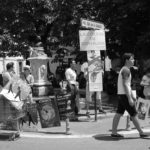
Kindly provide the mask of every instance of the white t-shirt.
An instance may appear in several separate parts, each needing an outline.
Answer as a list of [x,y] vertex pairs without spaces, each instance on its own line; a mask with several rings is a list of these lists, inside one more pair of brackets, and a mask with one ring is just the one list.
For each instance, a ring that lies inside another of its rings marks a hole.
[[[117,83],[118,87],[117,85],[118,89],[117,87],[117,92],[119,95],[123,95],[126,94],[125,87],[124,89],[123,83],[122,72],[126,70],[127,68],[128,70],[128,68],[124,66],[124,68],[123,66],[119,73],[118,80],[118,85]],[[127,81],[128,88],[131,90],[131,72],[130,75]]]
[[65,73],[66,78],[67,82],[68,80],[70,84],[72,84],[76,85],[76,80],[77,76],[75,71],[73,69],[69,68],[68,68]]

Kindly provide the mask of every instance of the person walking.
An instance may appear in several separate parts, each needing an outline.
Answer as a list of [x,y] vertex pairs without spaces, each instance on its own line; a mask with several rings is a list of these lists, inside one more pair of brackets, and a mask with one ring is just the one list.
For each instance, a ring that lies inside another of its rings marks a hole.
[[136,99],[136,98],[132,92],[131,87],[131,77],[130,66],[131,68],[134,64],[134,55],[130,53],[125,53],[122,60],[123,62],[123,66],[120,71],[119,73],[118,80],[118,87],[117,91],[118,97],[119,98],[117,111],[113,119],[112,127],[112,131],[111,136],[113,138],[123,138],[124,136],[118,133],[117,134],[117,129],[119,121],[120,121],[120,117],[124,114],[125,110],[129,113],[130,116],[132,121],[139,133],[139,136],[142,138],[149,136],[148,134],[144,133],[140,126],[140,125],[137,118],[136,103],[135,105]]

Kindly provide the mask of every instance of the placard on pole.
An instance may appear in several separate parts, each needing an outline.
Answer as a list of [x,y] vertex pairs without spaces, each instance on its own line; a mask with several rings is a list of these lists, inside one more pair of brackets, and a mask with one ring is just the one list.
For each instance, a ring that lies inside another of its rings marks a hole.
[[80,51],[85,51],[98,50],[98,51],[102,50],[106,50],[106,44],[105,35],[105,31],[103,30],[80,30],[79,33],[80,47]]
[[96,97],[96,92],[99,91],[99,92],[102,91],[102,63],[100,55],[100,50],[106,50],[105,32],[103,24],[92,21],[81,19],[81,26],[84,27],[88,28],[92,28],[94,30],[81,30],[79,31],[80,49],[82,51],[87,51],[88,62],[89,80],[89,91],[90,91],[94,92],[95,108],[95,121],[97,121],[97,114]]
[[92,50],[93,51],[87,51],[88,63],[89,80],[89,91],[94,92],[98,91],[98,92],[103,90],[102,81],[102,77],[103,67],[100,54],[100,51],[96,51]]

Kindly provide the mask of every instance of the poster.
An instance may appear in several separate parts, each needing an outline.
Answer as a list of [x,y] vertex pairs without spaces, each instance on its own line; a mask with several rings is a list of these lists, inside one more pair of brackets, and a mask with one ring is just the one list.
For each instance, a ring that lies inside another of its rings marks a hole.
[[43,100],[39,101],[38,106],[38,110],[40,118],[40,120],[42,128],[52,127],[59,126],[60,126],[60,121],[58,109],[56,102],[56,101],[55,97],[54,99],[48,98],[44,98]]
[[150,109],[150,101],[148,100],[142,99],[144,98],[139,98],[137,104],[137,106],[138,118],[142,120],[146,120],[148,118]]
[[89,80],[89,91],[100,91],[104,90],[101,88],[103,87],[102,84],[102,78],[103,68],[103,64],[101,60],[100,51],[96,51],[92,50],[91,51],[87,51],[88,63]]

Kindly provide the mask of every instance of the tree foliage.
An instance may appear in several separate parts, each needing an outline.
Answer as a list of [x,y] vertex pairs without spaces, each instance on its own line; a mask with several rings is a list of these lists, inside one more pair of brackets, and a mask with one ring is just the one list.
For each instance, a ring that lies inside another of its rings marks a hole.
[[150,4],[149,0],[143,0],[145,1],[137,0],[75,0],[0,0],[0,41],[1,45],[0,48],[3,53],[0,54],[5,54],[6,52],[10,55],[17,55],[21,54],[28,58],[28,46],[34,46],[38,42],[42,42],[45,52],[49,57],[52,53],[52,51],[56,51],[62,46],[71,46],[75,48],[75,52],[79,54],[81,60],[86,56],[84,54],[80,56],[79,47],[79,37],[78,33],[81,28],[80,23],[80,19],[84,18],[101,22],[103,22],[105,26],[110,31],[106,33],[107,52],[112,58],[125,52],[131,52],[135,53],[137,57],[144,56],[148,56],[150,53],[149,49],[150,47],[150,9],[149,11]]

